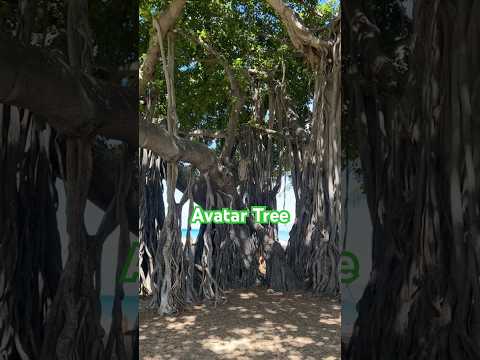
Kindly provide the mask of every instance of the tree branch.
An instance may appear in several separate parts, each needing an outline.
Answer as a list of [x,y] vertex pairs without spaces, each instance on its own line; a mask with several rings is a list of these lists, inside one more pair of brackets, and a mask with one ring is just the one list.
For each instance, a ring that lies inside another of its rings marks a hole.
[[219,63],[223,66],[226,76],[230,84],[231,94],[233,98],[233,104],[231,109],[227,126],[224,146],[222,150],[221,158],[228,160],[232,151],[235,141],[239,124],[240,113],[246,101],[246,97],[242,90],[239,82],[235,74],[233,69],[225,57],[214,48],[199,37],[189,33],[181,31],[180,33],[202,47],[210,54],[216,58]]
[[368,64],[368,68],[373,77],[377,82],[380,88],[387,90],[397,90],[401,81],[401,75],[391,60],[383,51],[380,45],[378,36],[380,31],[368,18],[365,14],[362,8],[361,2],[357,0],[353,0],[343,3],[342,7],[353,38],[364,60],[364,64]]
[[[138,149],[137,102],[135,91],[130,94],[123,88],[113,88],[105,84],[99,84],[94,79],[86,77],[81,78],[71,70],[69,66],[51,54],[35,47],[25,46],[14,40],[0,35],[0,103],[26,108],[43,118],[62,135],[76,137],[89,134],[97,134],[127,142],[134,149]],[[107,209],[114,195],[115,183],[115,171],[112,165],[116,163],[112,154],[101,153],[95,147],[94,164],[95,177],[93,176],[88,199],[103,210]],[[130,229],[134,234],[138,233],[138,189],[132,186],[127,201]]]
[[[298,128],[295,135],[290,135],[292,134],[277,131],[277,130],[266,128],[262,126],[250,123],[240,124],[240,135],[243,135],[243,132],[249,129],[252,129],[258,132],[266,134],[267,136],[271,136],[282,139],[289,138],[294,136],[301,137],[302,140],[306,140],[307,135],[304,129]],[[227,135],[226,131],[222,130],[217,131],[213,131],[196,129],[190,132],[179,132],[184,137],[198,138],[221,139],[225,139]]]
[[328,42],[316,37],[300,20],[294,11],[287,6],[282,0],[267,0],[267,2],[275,11],[286,28],[293,45],[296,49],[304,54],[310,60],[313,54],[315,58],[323,51],[330,46]]
[[[139,96],[141,97],[145,94],[146,86],[153,78],[156,64],[157,64],[160,57],[160,48],[157,37],[156,31],[154,26],[152,26],[152,30],[155,34],[151,35],[148,49],[139,71]],[[163,11],[152,20],[157,22],[160,27],[162,35],[164,36],[171,30],[179,16],[180,16],[186,4],[186,0],[173,0],[165,11]]]
[[145,121],[140,121],[139,128],[139,136],[140,146],[151,150],[161,156],[165,161],[190,163],[193,167],[197,168],[201,173],[209,175],[216,189],[228,193],[232,193],[235,188],[235,183],[231,175],[229,175],[224,167],[220,164],[214,151],[210,149],[204,144],[191,141],[175,136],[170,136],[165,128],[157,124],[152,124]]
[[128,142],[134,148],[138,147],[137,127],[138,111],[138,100],[135,93],[121,87],[116,87],[99,81],[87,75],[83,75],[73,71],[67,64],[51,53],[35,47],[23,45],[0,34],[0,103],[26,108],[47,119],[51,126],[63,135],[76,137],[84,135],[98,134],[110,138]]

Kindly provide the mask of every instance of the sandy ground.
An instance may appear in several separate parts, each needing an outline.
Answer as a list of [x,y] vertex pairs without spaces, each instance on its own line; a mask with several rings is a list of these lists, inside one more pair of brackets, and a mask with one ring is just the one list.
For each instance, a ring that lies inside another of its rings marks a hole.
[[189,309],[175,317],[161,317],[155,311],[146,308],[149,299],[140,299],[140,360],[220,359],[274,359],[307,360],[331,360],[340,359],[340,330],[341,324],[340,305],[338,300],[322,297],[315,297],[305,293],[289,294],[273,294],[261,288],[253,289],[228,291],[227,302],[216,307],[212,305],[199,305]]

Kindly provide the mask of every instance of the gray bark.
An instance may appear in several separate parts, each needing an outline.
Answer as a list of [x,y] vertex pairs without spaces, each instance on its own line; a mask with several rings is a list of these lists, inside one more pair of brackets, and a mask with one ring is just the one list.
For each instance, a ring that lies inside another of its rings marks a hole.
[[[366,190],[373,227],[373,255],[371,278],[358,306],[359,315],[346,356],[347,359],[478,359],[480,355],[479,259],[478,212],[479,191],[477,182],[479,151],[474,139],[479,133],[479,73],[478,42],[480,29],[474,20],[480,15],[480,5],[476,2],[446,3],[442,1],[416,2],[412,36],[415,40],[404,81],[396,81],[402,74],[387,57],[379,45],[380,32],[366,16],[359,1],[352,1],[345,8],[352,42],[350,51],[360,53],[360,63],[350,62],[348,83],[350,107],[355,114]],[[386,87],[380,75],[385,73],[390,76]],[[367,83],[379,85],[368,87]]]

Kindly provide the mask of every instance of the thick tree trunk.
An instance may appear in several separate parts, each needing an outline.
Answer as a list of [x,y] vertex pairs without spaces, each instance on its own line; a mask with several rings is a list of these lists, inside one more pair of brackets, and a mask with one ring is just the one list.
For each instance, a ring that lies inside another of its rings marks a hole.
[[266,258],[267,268],[267,282],[270,288],[276,291],[291,291],[300,289],[302,285],[289,265],[288,267],[287,262],[285,251],[282,247],[279,242],[275,241],[268,245],[271,247],[267,253],[269,258]]
[[[338,270],[340,253],[339,248],[339,235],[341,204],[340,191],[340,95],[339,80],[340,72],[339,43],[340,39],[336,38],[336,44],[333,48],[329,58],[332,62],[325,61],[317,66],[315,73],[316,78],[310,135],[310,142],[296,135],[288,138],[288,145],[292,160],[292,183],[296,200],[296,221],[290,233],[290,239],[286,250],[288,263],[299,280],[305,282],[305,286],[317,293],[339,294]],[[297,119],[293,117],[285,100],[284,89],[280,88],[274,89],[275,103],[275,116],[283,116],[291,134],[296,134],[298,130]]]
[[[373,261],[370,281],[358,306],[359,314],[346,357],[350,359],[446,359],[480,359],[480,241],[478,225],[480,150],[474,139],[480,135],[480,76],[478,44],[480,37],[480,28],[476,20],[480,15],[480,5],[477,1],[453,2],[436,1],[416,3],[413,34],[415,41],[405,86],[400,93],[385,92],[385,88],[370,89],[360,82],[361,75],[352,64],[348,83],[350,107],[355,113],[366,189],[373,226]],[[370,51],[362,54],[363,68],[373,67],[375,58],[385,58],[374,41],[376,34],[356,1],[344,8],[349,21],[355,51],[365,38],[370,42]],[[372,77],[379,72],[368,72]]]
[[[243,136],[245,140],[238,146],[241,159],[239,163],[239,182],[240,196],[248,209],[254,206],[264,206],[268,209],[277,209],[276,197],[281,185],[281,178],[285,165],[285,138],[274,138],[272,134],[260,132],[252,127],[244,130]],[[254,275],[260,275],[258,269],[258,262],[261,256],[266,262],[266,275],[263,279],[267,286],[273,286],[272,280],[284,278],[285,282],[275,280],[275,289],[285,291],[296,287],[296,281],[291,280],[286,284],[287,279],[281,274],[289,269],[285,262],[285,258],[282,247],[278,243],[278,228],[276,224],[266,224],[260,225],[249,222],[251,237],[255,235],[251,242],[257,252],[249,257],[255,260],[256,269]],[[283,117],[275,115],[274,98],[272,91],[268,93],[268,101],[261,95],[264,85],[260,82],[256,82],[253,92],[253,101],[255,126],[263,129],[268,118],[267,131],[283,131]],[[274,164],[274,147],[280,150],[278,156],[278,164]],[[274,247],[276,243],[280,248]]]
[[[290,238],[287,250],[287,260],[299,279],[305,280],[307,286],[317,293],[339,294],[339,281],[338,274],[340,253],[339,248],[340,219],[341,213],[340,178],[341,138],[340,51],[341,32],[339,18],[333,20],[328,31],[328,38],[324,40],[317,37],[302,23],[296,14],[281,0],[267,0],[286,28],[293,46],[301,52],[312,68],[315,81],[310,139],[308,143],[299,138],[290,139],[289,144],[293,165],[292,179],[296,200],[296,221],[290,233]],[[296,134],[298,127],[295,120],[288,117],[288,106],[282,101],[276,107],[287,115],[288,126],[292,134]],[[284,89],[277,98],[283,99]]]

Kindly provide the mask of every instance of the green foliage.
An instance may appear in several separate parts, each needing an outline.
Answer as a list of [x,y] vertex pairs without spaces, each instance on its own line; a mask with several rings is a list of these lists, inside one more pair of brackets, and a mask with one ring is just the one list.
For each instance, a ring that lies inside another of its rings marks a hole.
[[[177,28],[185,32],[195,34],[223,55],[236,74],[248,100],[240,122],[246,123],[252,118],[251,85],[245,73],[250,69],[267,74],[273,80],[281,80],[283,63],[286,69],[285,78],[293,106],[302,120],[308,119],[310,114],[310,104],[313,94],[313,84],[312,73],[302,56],[295,51],[284,28],[271,8],[263,1],[214,0],[212,1],[188,1],[182,16],[177,23]],[[190,40],[178,35],[176,43],[176,84],[177,108],[181,129],[185,131],[198,128],[217,130],[224,129],[227,123],[231,102],[230,87],[221,64],[201,47],[196,45]],[[294,1],[290,4],[297,12],[305,23],[320,36],[335,13],[336,6],[334,0],[321,3],[316,0]],[[146,52],[152,31],[151,16],[161,10],[166,8],[169,1],[140,0],[140,58]],[[163,74],[159,65],[154,84],[158,93],[164,94]],[[164,98],[160,96],[158,110],[165,110]]]
[[138,41],[138,1],[97,0],[95,1],[89,1],[89,9],[91,26],[95,35],[95,42],[98,47],[98,52],[96,61],[98,65],[115,68],[119,66],[134,62],[138,57],[138,49],[137,45]]

